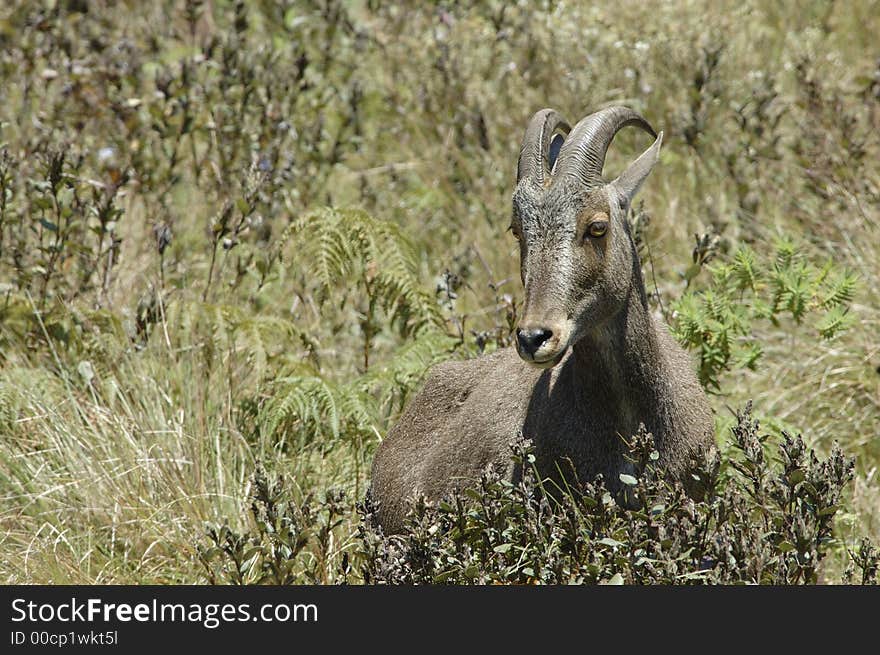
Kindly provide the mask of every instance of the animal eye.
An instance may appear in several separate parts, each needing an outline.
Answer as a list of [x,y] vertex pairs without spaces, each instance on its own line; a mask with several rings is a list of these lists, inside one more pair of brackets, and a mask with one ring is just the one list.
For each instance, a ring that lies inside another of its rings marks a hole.
[[508,228],[512,233],[513,235],[518,241],[521,240],[521,235],[520,231],[517,226],[513,225],[512,225]]
[[587,233],[590,237],[597,238],[604,236],[606,234],[608,227],[608,221],[594,221],[590,223],[587,229]]

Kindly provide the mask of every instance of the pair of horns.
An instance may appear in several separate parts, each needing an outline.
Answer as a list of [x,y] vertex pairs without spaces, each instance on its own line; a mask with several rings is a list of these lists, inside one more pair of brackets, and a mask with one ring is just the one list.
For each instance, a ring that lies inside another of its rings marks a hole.
[[640,114],[629,108],[621,106],[614,106],[596,112],[582,119],[571,130],[562,116],[553,109],[542,109],[533,116],[527,128],[521,149],[518,165],[517,181],[528,178],[543,186],[551,176],[570,178],[586,188],[594,188],[604,184],[601,174],[608,148],[616,133],[627,126],[639,127],[656,138],[657,134],[651,126]]

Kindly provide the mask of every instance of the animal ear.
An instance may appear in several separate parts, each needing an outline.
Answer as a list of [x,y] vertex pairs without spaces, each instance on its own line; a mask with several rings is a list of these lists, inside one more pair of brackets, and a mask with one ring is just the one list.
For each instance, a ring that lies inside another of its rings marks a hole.
[[611,183],[617,191],[620,199],[629,205],[643,183],[658,160],[663,136],[662,130],[653,144],[634,161]]

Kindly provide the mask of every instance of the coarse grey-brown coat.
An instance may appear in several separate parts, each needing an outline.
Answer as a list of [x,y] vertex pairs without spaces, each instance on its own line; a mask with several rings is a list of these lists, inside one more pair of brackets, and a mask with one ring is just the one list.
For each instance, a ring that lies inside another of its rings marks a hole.
[[601,177],[606,151],[615,133],[630,124],[655,134],[645,120],[629,108],[611,107],[584,118],[571,130],[554,110],[541,110],[530,121],[520,156],[511,227],[520,244],[521,273],[525,289],[525,306],[517,331],[517,345],[477,359],[442,363],[432,369],[422,390],[415,396],[375,453],[370,494],[381,526],[388,532],[399,531],[413,499],[421,495],[433,501],[476,482],[489,463],[509,477],[516,476],[509,446],[520,438],[532,440],[539,475],[556,481],[590,480],[600,473],[614,492],[620,489],[619,474],[630,471],[626,442],[642,422],[653,435],[663,464],[671,475],[682,475],[692,457],[713,444],[713,414],[686,355],[649,310],[637,252],[626,219],[629,204],[657,160],[662,136],[615,180],[607,184]]

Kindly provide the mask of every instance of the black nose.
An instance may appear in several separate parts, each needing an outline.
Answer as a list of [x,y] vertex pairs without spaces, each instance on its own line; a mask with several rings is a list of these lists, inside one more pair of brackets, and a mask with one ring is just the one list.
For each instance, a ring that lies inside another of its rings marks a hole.
[[551,338],[553,334],[551,330],[540,328],[527,330],[517,329],[517,337],[521,350],[526,353],[533,356],[537,351],[547,340]]

